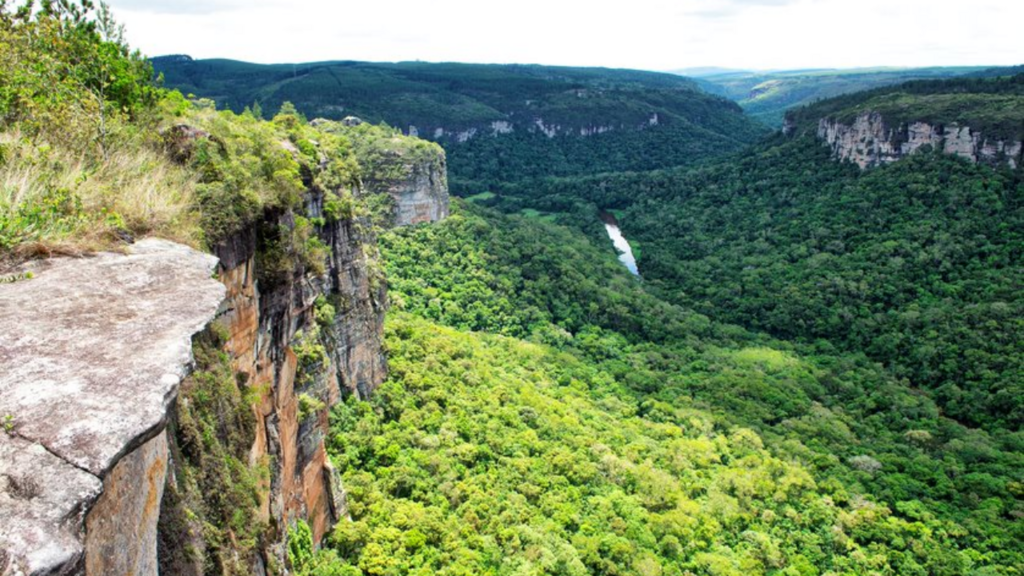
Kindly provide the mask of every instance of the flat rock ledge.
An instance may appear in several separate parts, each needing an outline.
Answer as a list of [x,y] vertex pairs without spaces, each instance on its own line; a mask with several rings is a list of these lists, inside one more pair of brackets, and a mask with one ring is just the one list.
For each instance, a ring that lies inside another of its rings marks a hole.
[[80,571],[84,556],[85,518],[103,491],[105,480],[122,458],[162,434],[180,383],[191,367],[191,338],[213,319],[224,296],[224,287],[213,275],[217,258],[172,242],[148,238],[132,246],[127,254],[104,253],[86,258],[61,258],[32,264],[34,278],[0,285],[0,441],[0,574],[61,574]]

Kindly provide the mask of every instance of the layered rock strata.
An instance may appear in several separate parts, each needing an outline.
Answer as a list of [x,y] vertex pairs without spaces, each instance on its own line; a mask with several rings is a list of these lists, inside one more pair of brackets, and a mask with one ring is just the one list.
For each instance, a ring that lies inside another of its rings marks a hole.
[[[890,163],[924,149],[931,149],[958,156],[974,162],[979,162],[995,166],[1005,164],[1014,169],[1024,164],[1024,147],[1020,140],[1008,140],[989,138],[968,126],[931,124],[924,122],[916,122],[895,126],[888,125],[882,115],[876,112],[866,111],[857,116],[851,124],[845,124],[831,118],[822,118],[818,123],[817,136],[830,146],[836,159],[852,161],[862,168]],[[791,132],[792,128],[784,127],[784,131]]]

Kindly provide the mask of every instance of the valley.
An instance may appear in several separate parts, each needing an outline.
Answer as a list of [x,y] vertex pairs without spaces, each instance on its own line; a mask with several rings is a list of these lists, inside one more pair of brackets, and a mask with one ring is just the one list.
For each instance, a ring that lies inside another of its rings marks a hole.
[[[760,72],[721,69],[692,70],[693,77],[706,91],[724,96],[739,103],[748,114],[767,125],[777,129],[782,126],[786,111],[844,95],[917,80],[1004,75],[1012,74],[1014,70],[1001,70],[989,67],[969,67],[890,68],[824,69]],[[680,70],[679,74],[686,76],[692,71]]]
[[506,64],[335,61],[275,65],[133,53],[101,8],[55,3],[23,11],[0,5],[0,360],[0,575],[113,574],[356,576],[626,576],[1020,576],[1024,558],[1024,75],[1017,69],[966,67],[758,75],[718,71],[698,79],[625,69]]

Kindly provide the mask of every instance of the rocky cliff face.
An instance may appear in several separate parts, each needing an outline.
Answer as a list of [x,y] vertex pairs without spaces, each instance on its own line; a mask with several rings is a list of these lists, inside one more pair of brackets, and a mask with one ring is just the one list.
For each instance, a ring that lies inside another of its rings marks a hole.
[[652,112],[645,122],[632,123],[610,120],[595,119],[582,125],[575,125],[547,120],[542,117],[531,117],[527,120],[521,117],[517,120],[498,120],[476,127],[461,128],[441,127],[425,127],[410,125],[406,131],[409,136],[431,135],[434,141],[445,141],[463,143],[478,137],[496,137],[513,133],[517,131],[543,134],[550,139],[562,136],[575,136],[588,137],[615,131],[635,131],[657,126],[662,122],[658,113]]
[[[990,139],[966,126],[951,125],[945,126],[918,122],[890,127],[880,113],[867,111],[857,116],[851,124],[844,124],[832,118],[823,118],[819,121],[817,135],[831,147],[836,158],[851,161],[864,168],[893,162],[923,149],[932,149],[959,156],[972,161],[995,165],[1007,164],[1013,169],[1024,163],[1024,148],[1021,141],[1009,141]],[[782,130],[787,133],[792,132],[792,127],[787,125]]]
[[[0,286],[0,420],[11,414],[10,432],[0,431],[0,574],[281,574],[286,566],[286,532],[297,520],[308,522],[318,542],[337,520],[347,516],[344,491],[324,449],[330,407],[347,395],[368,396],[385,379],[387,368],[382,346],[386,291],[370,219],[359,215],[332,219],[324,212],[324,193],[310,188],[300,215],[290,210],[271,211],[214,247],[216,258],[168,242],[149,240],[136,244],[127,255],[108,254],[86,259],[60,259],[40,264],[35,279]],[[449,214],[443,155],[440,162],[402,164],[390,172],[403,174],[382,190],[394,196],[398,225],[438,220]],[[309,262],[279,249],[301,217],[318,223],[313,231],[327,249],[322,262]],[[198,348],[195,374],[190,375],[191,351]]]
[[441,220],[448,216],[449,200],[445,162],[443,156],[439,161],[426,163],[411,163],[402,165],[403,176],[382,184],[395,200],[394,219],[396,225],[401,226]]
[[[368,222],[352,219],[327,224],[320,234],[330,250],[326,272],[318,276],[300,267],[280,280],[260,282],[261,246],[267,239],[247,229],[215,250],[221,260],[220,276],[228,291],[219,320],[227,328],[226,348],[235,374],[241,374],[249,387],[262,392],[255,407],[256,423],[249,464],[267,460],[275,462],[261,496],[261,513],[277,531],[273,539],[281,543],[284,529],[298,518],[309,522],[317,541],[345,512],[335,504],[343,500],[343,493],[329,467],[324,442],[328,427],[328,409],[346,395],[368,396],[386,377],[386,362],[382,348],[383,321],[386,308],[386,288],[376,257],[376,241]],[[306,208],[312,218],[322,215],[322,197],[314,196]],[[288,225],[288,214],[261,229],[275,230]],[[283,566],[284,550],[277,548],[271,551]]]
[[386,166],[372,171],[364,177],[365,194],[388,194],[392,200],[392,210],[391,225],[402,226],[438,221],[447,217],[449,213],[449,199],[446,158],[442,149],[424,151],[406,152],[390,151]]
[[35,278],[0,287],[0,406],[9,424],[0,436],[0,574],[154,574],[157,560],[157,521],[169,460],[166,429],[171,408],[190,362],[190,337],[213,319],[224,293],[224,286],[211,277],[216,258],[168,242],[148,240],[136,244],[127,255],[103,254],[87,259],[59,259],[36,264]]

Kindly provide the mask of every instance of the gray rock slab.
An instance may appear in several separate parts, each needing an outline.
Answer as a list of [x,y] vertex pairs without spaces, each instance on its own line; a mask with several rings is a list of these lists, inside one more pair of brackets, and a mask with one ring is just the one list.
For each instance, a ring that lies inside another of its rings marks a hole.
[[[100,495],[105,477],[121,458],[163,430],[170,405],[191,365],[191,337],[212,321],[224,296],[224,286],[212,276],[217,260],[212,256],[168,241],[148,239],[133,245],[127,254],[104,253],[84,258],[61,258],[30,264],[35,278],[0,285],[0,574],[63,573],[81,563],[84,516]],[[10,414],[10,431],[4,423]]]
[[213,317],[224,294],[224,286],[212,276],[217,258],[171,242],[151,239],[135,244],[128,255],[104,253],[88,258],[50,260],[41,264],[34,278],[0,286],[0,416],[13,415],[18,436],[40,444],[59,457],[102,478],[121,456],[153,436],[160,428],[191,361],[191,336],[202,329]]
[[0,535],[0,548],[8,558],[0,563],[0,574],[40,574],[78,565],[83,561],[83,551],[78,532],[84,520],[84,507],[95,500],[101,492],[102,484],[99,479],[51,454],[42,446],[0,432]]

